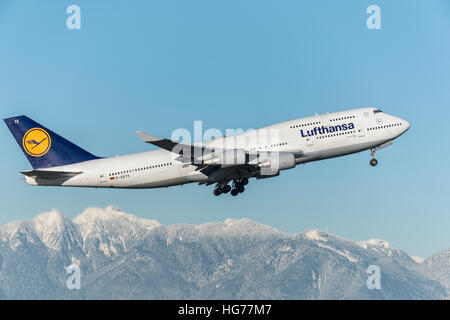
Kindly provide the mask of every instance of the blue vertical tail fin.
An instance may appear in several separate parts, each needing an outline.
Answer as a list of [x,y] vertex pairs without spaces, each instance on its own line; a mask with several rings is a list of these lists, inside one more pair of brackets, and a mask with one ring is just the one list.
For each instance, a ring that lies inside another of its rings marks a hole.
[[4,120],[6,124],[22,150],[34,169],[45,168],[61,166],[86,161],[99,158],[88,152],[62,137],[24,115],[5,119]]

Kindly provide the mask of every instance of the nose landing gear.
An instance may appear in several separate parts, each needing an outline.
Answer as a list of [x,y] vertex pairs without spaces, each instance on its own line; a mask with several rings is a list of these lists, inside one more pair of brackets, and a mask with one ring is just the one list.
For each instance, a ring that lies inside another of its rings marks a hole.
[[371,149],[371,154],[372,158],[369,163],[371,163],[369,164],[373,167],[377,166],[378,162],[378,161],[375,157],[375,151],[376,151],[375,149]]

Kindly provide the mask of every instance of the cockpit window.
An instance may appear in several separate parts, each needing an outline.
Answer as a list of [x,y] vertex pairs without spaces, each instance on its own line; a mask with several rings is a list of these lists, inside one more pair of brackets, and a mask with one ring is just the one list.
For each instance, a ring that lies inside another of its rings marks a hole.
[[379,109],[378,109],[373,111],[374,113],[375,114],[380,113],[383,111]]

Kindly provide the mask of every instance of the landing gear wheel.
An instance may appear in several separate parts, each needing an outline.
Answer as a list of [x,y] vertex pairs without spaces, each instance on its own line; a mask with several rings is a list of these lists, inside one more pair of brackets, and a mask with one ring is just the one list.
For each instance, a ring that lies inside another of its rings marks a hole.
[[241,182],[244,186],[248,184],[249,181],[248,178],[243,178],[241,181]]
[[217,196],[218,196],[223,193],[222,189],[220,188],[215,188],[213,192],[214,195]]
[[231,195],[234,196],[235,196],[239,193],[236,189],[232,189],[231,191]]
[[231,191],[231,186],[229,185],[227,185],[223,187],[223,193],[227,193]]
[[244,185],[240,182],[236,182],[235,184],[235,188],[237,191],[237,192],[241,193],[245,190]]
[[369,151],[371,151],[371,155],[372,159],[370,160],[370,164],[373,168],[374,167],[378,164],[378,162],[375,157],[376,148],[373,148]]

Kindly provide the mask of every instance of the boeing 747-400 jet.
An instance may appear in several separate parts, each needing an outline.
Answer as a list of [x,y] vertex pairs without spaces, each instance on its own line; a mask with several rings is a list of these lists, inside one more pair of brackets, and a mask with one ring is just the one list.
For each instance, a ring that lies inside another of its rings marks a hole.
[[20,116],[4,119],[11,132],[31,164],[34,170],[23,171],[26,183],[37,186],[60,186],[106,188],[155,188],[179,185],[195,182],[207,185],[216,184],[214,195],[230,192],[234,196],[243,192],[250,178],[268,178],[277,176],[283,170],[295,168],[299,164],[336,157],[369,150],[371,155],[370,165],[376,166],[378,162],[375,157],[375,152],[389,145],[410,128],[409,122],[400,118],[383,112],[376,108],[368,107],[318,115],[287,121],[237,135],[218,138],[200,143],[189,144],[156,137],[140,131],[135,132],[142,141],[161,148],[156,150],[115,157],[97,157],[36,122],[25,116]]

